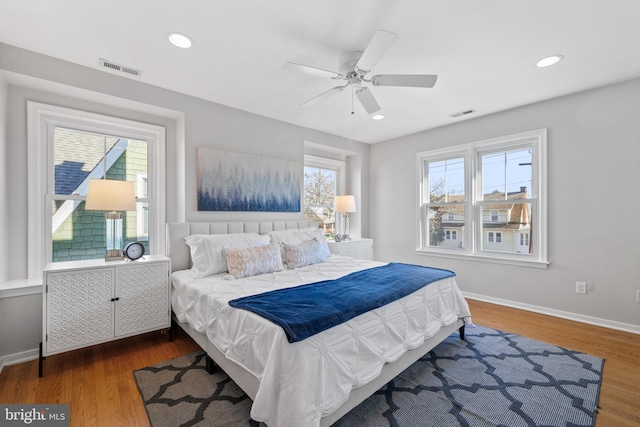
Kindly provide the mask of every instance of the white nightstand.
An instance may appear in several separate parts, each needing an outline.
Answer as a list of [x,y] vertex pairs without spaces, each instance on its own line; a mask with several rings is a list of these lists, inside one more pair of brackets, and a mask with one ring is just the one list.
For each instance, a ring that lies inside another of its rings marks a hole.
[[330,252],[334,254],[369,260],[373,260],[373,240],[366,238],[355,238],[348,240],[339,242],[331,241],[327,242]]
[[156,330],[170,327],[170,259],[164,256],[152,255],[140,260],[129,262],[121,261],[105,262],[104,259],[50,263],[45,267],[43,275],[43,339],[40,352],[40,376],[42,376],[42,361],[46,356]]

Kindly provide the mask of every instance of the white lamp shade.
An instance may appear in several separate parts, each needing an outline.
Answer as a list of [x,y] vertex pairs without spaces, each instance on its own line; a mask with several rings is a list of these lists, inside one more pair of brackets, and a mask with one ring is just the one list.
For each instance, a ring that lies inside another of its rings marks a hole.
[[335,196],[335,202],[334,200],[335,208],[335,212],[348,213],[352,213],[356,212],[356,208],[355,197],[352,195],[345,195],[341,196]]
[[136,203],[134,186],[133,182],[126,181],[99,179],[90,179],[85,206],[85,210],[122,211],[129,211],[136,210]]

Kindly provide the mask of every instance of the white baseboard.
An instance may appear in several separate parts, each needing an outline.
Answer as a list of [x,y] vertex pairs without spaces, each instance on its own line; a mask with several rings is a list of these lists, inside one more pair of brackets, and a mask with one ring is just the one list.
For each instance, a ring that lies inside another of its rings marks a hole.
[[[558,310],[513,301],[466,292],[462,294],[467,298],[490,303],[543,314],[551,316],[593,325],[640,335],[640,326],[636,325],[619,322]],[[472,317],[473,320],[473,312]]]
[[0,371],[1,373],[4,367],[29,361],[39,359],[39,349],[33,349],[0,357]]

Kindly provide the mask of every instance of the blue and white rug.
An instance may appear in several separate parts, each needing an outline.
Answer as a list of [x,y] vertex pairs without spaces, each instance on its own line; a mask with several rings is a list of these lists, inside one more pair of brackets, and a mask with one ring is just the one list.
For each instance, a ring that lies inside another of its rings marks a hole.
[[335,426],[517,426],[594,426],[604,359],[536,341],[517,335],[479,326],[466,328],[466,341],[462,341],[454,334],[339,421]]
[[[335,427],[390,426],[422,427],[489,426],[594,426],[602,375],[603,359],[481,326],[467,326],[465,342],[454,334],[337,422]],[[251,401],[221,370],[209,376],[204,369],[204,356],[200,353],[195,353],[134,372],[152,426],[256,426],[249,416]]]

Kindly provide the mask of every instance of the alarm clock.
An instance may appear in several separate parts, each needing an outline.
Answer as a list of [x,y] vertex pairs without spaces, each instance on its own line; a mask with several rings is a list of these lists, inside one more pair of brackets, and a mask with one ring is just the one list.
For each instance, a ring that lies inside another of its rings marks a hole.
[[143,244],[139,242],[134,242],[127,244],[123,251],[125,258],[129,261],[133,261],[142,258],[144,254],[145,250]]

